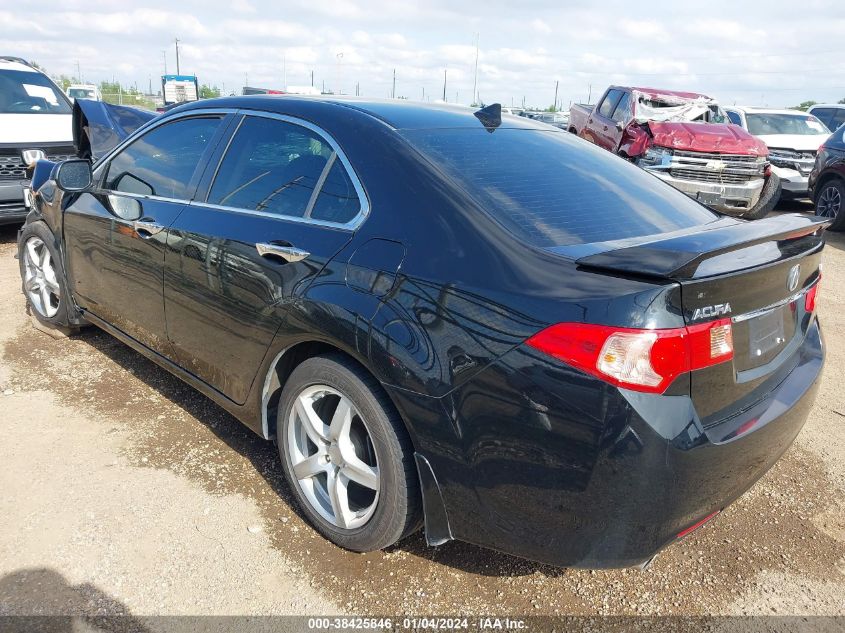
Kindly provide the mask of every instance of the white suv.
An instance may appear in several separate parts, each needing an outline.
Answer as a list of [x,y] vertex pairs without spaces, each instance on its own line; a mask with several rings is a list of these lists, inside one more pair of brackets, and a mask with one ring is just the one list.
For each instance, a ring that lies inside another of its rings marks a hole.
[[830,130],[816,116],[797,110],[729,106],[723,107],[732,123],[743,128],[766,143],[770,151],[769,160],[775,173],[779,176],[783,192],[796,197],[809,197],[808,177],[814,165],[818,147],[830,136]]
[[44,74],[20,58],[0,56],[0,224],[19,222],[25,218],[27,211],[25,203],[23,186],[26,179],[25,167],[21,154],[23,150],[41,149],[50,160],[57,161],[72,157],[75,153],[72,140],[72,112],[71,105],[64,93]]

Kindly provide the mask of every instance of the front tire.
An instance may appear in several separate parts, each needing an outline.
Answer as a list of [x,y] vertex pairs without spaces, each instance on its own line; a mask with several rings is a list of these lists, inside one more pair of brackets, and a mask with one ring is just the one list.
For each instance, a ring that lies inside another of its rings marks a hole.
[[72,306],[59,248],[54,235],[43,221],[37,221],[25,225],[19,235],[18,250],[22,289],[32,313],[40,322],[53,327],[74,330],[78,329],[71,319],[74,310]]
[[834,178],[825,182],[821,187],[817,188],[814,198],[815,210],[815,215],[833,221],[828,230],[835,231],[840,231],[845,230],[845,213],[843,213],[843,206],[845,206],[845,183],[838,178]]
[[297,366],[286,382],[281,396],[277,421],[277,440],[285,476],[301,508],[314,527],[329,540],[346,549],[361,552],[383,549],[416,530],[421,523],[420,491],[413,458],[413,449],[405,427],[377,381],[352,360],[337,353],[307,359]]
[[748,212],[742,216],[746,219],[753,220],[761,219],[767,216],[775,207],[781,199],[782,191],[782,185],[778,175],[773,173],[766,179],[760,197],[756,205]]

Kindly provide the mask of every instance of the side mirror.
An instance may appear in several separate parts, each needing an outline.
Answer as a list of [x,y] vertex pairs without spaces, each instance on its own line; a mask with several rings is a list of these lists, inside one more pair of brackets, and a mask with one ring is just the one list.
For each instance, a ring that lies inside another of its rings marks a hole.
[[86,160],[78,159],[71,159],[63,162],[58,165],[55,176],[56,182],[59,188],[66,192],[80,192],[89,188],[93,182],[93,177],[90,163]]

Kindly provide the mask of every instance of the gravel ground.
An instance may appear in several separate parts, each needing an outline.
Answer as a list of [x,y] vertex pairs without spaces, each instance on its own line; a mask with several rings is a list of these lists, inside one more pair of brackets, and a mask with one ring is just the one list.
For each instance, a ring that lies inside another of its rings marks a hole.
[[648,570],[587,571],[551,568],[457,542],[428,549],[419,533],[385,552],[357,555],[337,549],[311,530],[293,507],[272,446],[251,433],[214,404],[116,340],[93,328],[71,339],[55,340],[31,328],[19,287],[13,228],[0,227],[0,418],[4,440],[0,448],[0,614],[162,614],[474,614],[541,615],[564,614],[845,614],[845,391],[837,387],[845,362],[845,293],[835,280],[845,278],[845,238],[831,234],[824,258],[824,279],[819,308],[828,346],[828,362],[818,400],[796,444],[756,486],[711,523],[660,555]]

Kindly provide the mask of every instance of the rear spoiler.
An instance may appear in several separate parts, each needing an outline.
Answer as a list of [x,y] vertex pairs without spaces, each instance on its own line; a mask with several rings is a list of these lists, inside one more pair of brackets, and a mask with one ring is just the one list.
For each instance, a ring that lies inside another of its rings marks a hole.
[[95,161],[107,153],[137,129],[156,117],[158,113],[127,106],[121,106],[93,100],[78,99],[74,102],[72,126],[74,145],[79,158],[91,159]]
[[[830,225],[831,221],[795,213],[776,216],[754,221],[730,221],[726,219],[713,223],[712,228],[702,227],[665,236],[650,237],[635,245],[622,245],[610,243],[592,245],[592,253],[574,259],[579,266],[642,276],[687,280],[737,271],[762,265],[822,247],[824,229]],[[550,249],[567,256],[566,247]]]

